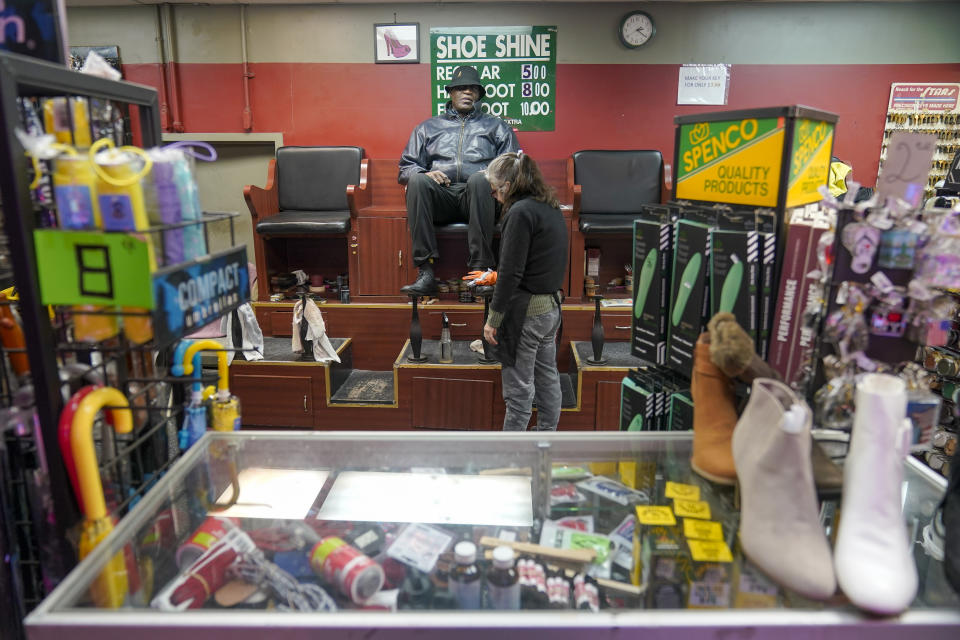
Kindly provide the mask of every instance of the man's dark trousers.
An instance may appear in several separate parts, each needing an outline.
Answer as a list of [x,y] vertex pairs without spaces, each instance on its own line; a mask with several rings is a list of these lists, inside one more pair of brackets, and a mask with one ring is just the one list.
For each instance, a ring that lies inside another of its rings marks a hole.
[[437,245],[435,226],[463,222],[468,223],[468,240],[469,258],[467,266],[471,269],[482,269],[495,266],[492,244],[495,221],[495,202],[490,192],[490,185],[482,171],[471,175],[466,183],[456,183],[446,186],[439,184],[424,173],[416,174],[411,177],[407,186],[406,199],[408,222],[412,243],[414,265],[419,266],[431,258],[436,262],[439,256]]

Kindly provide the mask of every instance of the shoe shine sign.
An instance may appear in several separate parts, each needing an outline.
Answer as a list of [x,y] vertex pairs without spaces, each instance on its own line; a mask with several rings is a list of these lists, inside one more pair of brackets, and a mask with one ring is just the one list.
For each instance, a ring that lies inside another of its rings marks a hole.
[[474,66],[479,72],[487,96],[478,104],[484,112],[500,117],[518,131],[555,131],[555,94],[557,27],[551,26],[502,27],[438,27],[430,30],[433,115],[443,114],[448,97],[445,87],[451,80],[455,69],[462,65]]

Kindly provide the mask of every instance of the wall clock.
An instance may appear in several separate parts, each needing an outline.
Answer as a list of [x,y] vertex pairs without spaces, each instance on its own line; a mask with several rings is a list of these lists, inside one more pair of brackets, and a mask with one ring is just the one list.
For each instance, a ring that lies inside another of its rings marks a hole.
[[625,47],[631,48],[637,48],[645,44],[654,36],[656,29],[653,21],[650,15],[643,11],[633,11],[623,16],[620,21],[620,26],[618,35],[621,42]]

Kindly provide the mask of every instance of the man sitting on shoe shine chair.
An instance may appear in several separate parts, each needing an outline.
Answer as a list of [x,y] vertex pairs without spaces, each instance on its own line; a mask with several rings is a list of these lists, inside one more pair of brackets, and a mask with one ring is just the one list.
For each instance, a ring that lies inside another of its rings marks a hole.
[[438,289],[433,269],[439,255],[434,224],[468,222],[469,269],[481,271],[496,265],[492,247],[496,207],[484,170],[493,159],[504,153],[519,151],[519,145],[512,128],[501,119],[483,112],[477,103],[486,96],[477,69],[469,65],[455,68],[451,82],[444,87],[450,97],[443,114],[429,118],[415,127],[400,158],[398,182],[407,185],[406,205],[413,250],[413,262],[419,269],[417,281],[401,288],[406,295],[437,295]]

